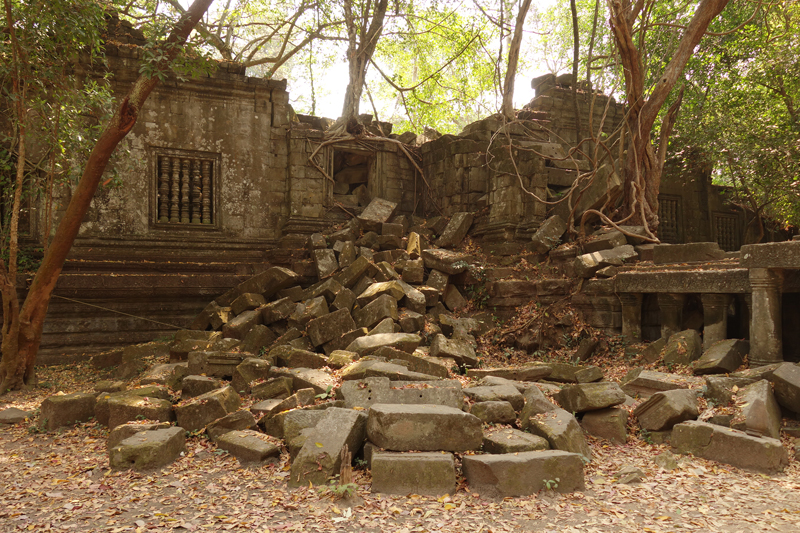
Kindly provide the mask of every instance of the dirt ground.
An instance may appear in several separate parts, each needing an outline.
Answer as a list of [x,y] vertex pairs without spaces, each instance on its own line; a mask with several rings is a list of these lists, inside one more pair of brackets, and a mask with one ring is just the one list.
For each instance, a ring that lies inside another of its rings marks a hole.
[[[618,532],[721,531],[729,532],[800,531],[800,463],[793,458],[784,474],[773,477],[745,472],[732,467],[689,456],[678,456],[679,469],[666,472],[652,461],[669,446],[647,444],[632,434],[625,446],[612,446],[604,441],[589,439],[595,460],[585,468],[586,491],[563,495],[549,490],[531,497],[493,500],[471,491],[462,480],[455,494],[440,498],[412,495],[399,497],[371,494],[369,471],[356,469],[357,494],[348,500],[336,500],[330,490],[287,489],[288,453],[277,464],[244,467],[201,435],[188,438],[186,455],[159,472],[109,471],[106,444],[108,429],[92,422],[50,433],[38,433],[35,419],[13,426],[0,427],[0,531],[154,532],[175,531],[232,531],[265,532],[292,531],[349,532],[499,532],[544,531]],[[67,368],[52,367],[40,371],[40,382],[46,386],[0,397],[0,409],[15,407],[32,411],[50,394],[91,390],[94,377],[86,365]],[[645,473],[642,483],[616,484],[616,474],[625,465],[639,466]],[[783,443],[794,450],[791,438]]]

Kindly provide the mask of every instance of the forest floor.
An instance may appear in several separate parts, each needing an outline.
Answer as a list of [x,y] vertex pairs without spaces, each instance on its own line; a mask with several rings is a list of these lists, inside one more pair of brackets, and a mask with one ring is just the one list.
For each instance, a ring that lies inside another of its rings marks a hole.
[[[357,494],[347,500],[336,500],[332,491],[315,488],[287,489],[288,454],[275,464],[244,467],[201,435],[188,438],[186,455],[167,467],[155,472],[110,471],[106,446],[107,428],[92,422],[50,433],[40,433],[35,419],[0,429],[0,531],[158,532],[167,531],[229,531],[276,532],[280,531],[369,532],[466,532],[571,531],[592,532],[647,531],[797,532],[800,528],[800,463],[793,458],[783,475],[769,476],[745,472],[733,467],[689,456],[678,456],[678,468],[669,472],[656,465],[653,458],[670,447],[649,444],[633,433],[623,447],[588,437],[595,460],[585,468],[586,491],[567,494],[546,491],[531,497],[493,500],[471,491],[462,479],[455,494],[440,498],[415,495],[398,497],[370,493],[370,472],[356,469]],[[39,388],[0,396],[0,410],[10,406],[34,412],[45,397],[53,394],[92,390],[94,381],[103,377],[86,364],[39,369]],[[616,474],[626,465],[640,467],[645,473],[642,483],[616,484]]]

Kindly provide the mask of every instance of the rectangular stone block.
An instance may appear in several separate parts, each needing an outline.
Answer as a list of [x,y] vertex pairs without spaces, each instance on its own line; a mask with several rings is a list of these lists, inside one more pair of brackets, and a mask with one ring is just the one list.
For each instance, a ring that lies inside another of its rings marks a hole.
[[456,486],[455,465],[453,453],[432,452],[408,453],[374,452],[371,459],[371,467],[372,479],[371,491],[377,493],[406,495],[411,493],[416,494],[435,496],[454,493]]
[[564,493],[584,490],[585,486],[583,468],[583,461],[580,454],[556,450],[547,450],[491,455],[478,455],[464,456],[462,463],[463,470],[471,490],[487,496],[497,498],[527,496],[535,494],[542,490],[549,488],[557,492]]

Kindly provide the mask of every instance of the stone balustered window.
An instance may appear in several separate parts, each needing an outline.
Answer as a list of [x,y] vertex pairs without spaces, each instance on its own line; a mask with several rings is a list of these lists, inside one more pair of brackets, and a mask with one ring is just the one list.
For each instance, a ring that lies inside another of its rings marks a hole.
[[155,153],[155,203],[154,207],[155,223],[157,227],[192,228],[203,228],[210,229],[218,227],[217,201],[219,182],[219,157],[214,154],[202,154],[194,152],[169,150]]
[[737,220],[735,216],[726,214],[714,213],[714,236],[715,240],[724,251],[735,251],[739,249],[738,243]]
[[658,236],[662,243],[676,244],[681,242],[682,234],[682,228],[681,197],[676,197],[663,195],[659,195],[658,201],[659,203],[659,219]]

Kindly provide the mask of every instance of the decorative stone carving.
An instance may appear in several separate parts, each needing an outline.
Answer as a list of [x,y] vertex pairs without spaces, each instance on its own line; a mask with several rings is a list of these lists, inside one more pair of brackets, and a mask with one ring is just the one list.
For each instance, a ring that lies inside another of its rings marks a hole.
[[191,188],[191,224],[200,224],[202,216],[202,181],[200,167],[202,163],[198,160],[194,160],[192,165]]
[[211,207],[211,179],[212,161],[203,161],[201,175],[202,173],[202,224],[212,224]]
[[190,174],[189,170],[190,162],[187,158],[182,160],[181,183],[180,216],[180,223],[190,223],[189,200]]
[[161,157],[159,162],[160,164],[159,185],[158,192],[159,222],[169,222],[169,201],[170,159],[167,157]]
[[177,158],[171,158],[172,166],[171,192],[170,201],[171,199],[170,208],[170,215],[169,222],[176,223],[180,221],[179,201],[180,199],[180,160]]

